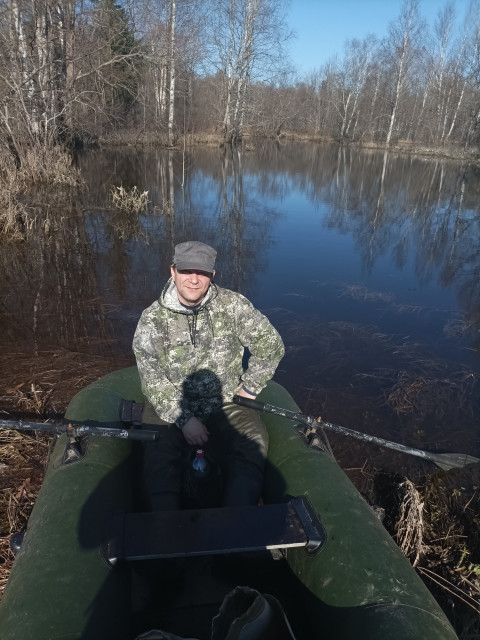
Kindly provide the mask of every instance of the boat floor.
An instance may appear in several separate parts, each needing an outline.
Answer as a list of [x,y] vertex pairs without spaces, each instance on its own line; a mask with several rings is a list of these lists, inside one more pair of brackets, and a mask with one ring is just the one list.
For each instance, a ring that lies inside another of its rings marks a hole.
[[132,606],[134,613],[133,637],[152,629],[160,629],[184,638],[195,638],[201,640],[211,640],[212,620],[216,616],[225,597],[237,586],[246,586],[271,595],[279,600],[298,640],[308,636],[303,634],[298,613],[298,603],[293,603],[294,591],[291,587],[291,573],[285,559],[274,559],[269,551],[210,556],[195,557],[134,563],[132,570]]

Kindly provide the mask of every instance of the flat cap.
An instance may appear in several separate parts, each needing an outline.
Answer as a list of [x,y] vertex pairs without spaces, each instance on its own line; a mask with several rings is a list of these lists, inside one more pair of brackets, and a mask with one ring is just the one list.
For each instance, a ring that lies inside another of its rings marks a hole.
[[178,270],[191,269],[196,269],[210,273],[214,271],[215,260],[217,251],[210,246],[198,241],[188,241],[176,245],[173,259],[173,263]]

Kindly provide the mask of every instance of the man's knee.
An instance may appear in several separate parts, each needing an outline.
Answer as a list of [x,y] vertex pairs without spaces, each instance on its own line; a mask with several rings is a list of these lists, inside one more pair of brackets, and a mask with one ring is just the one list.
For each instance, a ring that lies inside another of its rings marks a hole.
[[238,442],[249,442],[255,444],[261,456],[265,458],[267,454],[268,444],[268,433],[266,428],[258,413],[254,410],[231,403],[227,403],[224,407],[223,411],[226,419],[233,430],[235,438]]
[[145,401],[144,407],[142,413],[142,426],[153,425],[161,425],[165,426],[170,424],[160,418],[156,412],[153,406],[149,401]]

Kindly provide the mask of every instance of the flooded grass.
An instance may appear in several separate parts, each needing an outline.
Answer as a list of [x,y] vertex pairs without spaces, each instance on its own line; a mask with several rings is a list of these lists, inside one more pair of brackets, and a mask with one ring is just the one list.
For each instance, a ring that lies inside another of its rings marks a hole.
[[[480,632],[480,507],[480,463],[469,468],[433,474],[425,479],[424,483],[417,488],[418,499],[423,505],[422,534],[422,547],[416,558],[414,564],[427,585],[432,590],[456,625],[459,635],[462,639],[475,636],[468,634]],[[412,554],[408,552],[407,557],[412,558]]]
[[110,193],[113,206],[123,212],[128,214],[137,215],[146,209],[148,204],[148,191],[140,192],[136,186],[129,190],[122,186],[112,187]]
[[300,371],[302,390],[311,392],[312,382],[317,380],[330,389],[334,386],[351,394],[352,388],[357,390],[358,396],[368,396],[375,406],[385,405],[396,415],[405,415],[420,420],[426,417],[434,419],[452,418],[452,410],[458,415],[472,416],[478,407],[474,392],[478,385],[476,373],[455,363],[432,357],[422,346],[404,339],[380,333],[376,328],[343,322],[320,323],[314,318],[309,319],[281,309],[276,309],[271,316],[285,338],[287,358],[281,365],[282,369]]
[[9,380],[9,385],[0,397],[0,414],[6,420],[8,415],[23,419],[30,417],[39,417],[45,419],[62,416],[71,398],[86,385],[115,369],[136,364],[133,357],[106,357],[58,349],[39,351],[36,355],[15,353],[2,355],[0,361],[5,378]]
[[380,301],[389,303],[395,301],[395,295],[392,293],[381,292],[369,290],[368,288],[363,285],[345,285],[343,292],[339,295],[346,297],[365,302],[368,301]]
[[[60,197],[68,193],[67,201],[70,205],[72,189],[75,193],[83,183],[79,173],[72,163],[71,155],[63,148],[58,146],[25,144],[16,147],[16,153],[12,155],[5,144],[0,151],[0,235],[3,242],[20,242],[34,229],[39,226],[48,233],[49,229],[48,220],[48,206],[42,205],[42,220],[37,220],[35,200],[38,190],[46,189],[50,192],[44,201],[52,204]],[[45,207],[47,212],[45,217]]]
[[[14,554],[10,547],[10,536],[14,533],[24,530],[41,486],[53,438],[47,435],[40,435],[1,430],[0,435],[0,499],[0,598],[3,593],[14,559]],[[4,418],[4,413],[0,414]]]
[[[0,418],[4,420],[13,419],[36,421],[54,420],[62,417],[71,398],[83,387],[114,369],[134,365],[133,359],[119,358],[114,360],[61,350],[40,352],[37,356],[16,353],[2,356],[0,360],[3,376],[10,383],[0,397]],[[0,598],[3,593],[15,556],[10,548],[10,536],[25,528],[42,483],[51,448],[56,439],[46,434],[0,430]]]
[[[466,369],[452,373],[451,377],[445,378],[419,376],[415,373],[403,370],[398,373],[396,380],[392,387],[386,390],[386,397],[385,402],[396,414],[414,414],[418,416],[428,415],[438,419],[451,414],[451,406],[455,407],[459,412],[472,413],[473,409],[472,401],[473,397],[473,392],[477,379],[474,373]],[[432,362],[432,369],[436,363]]]

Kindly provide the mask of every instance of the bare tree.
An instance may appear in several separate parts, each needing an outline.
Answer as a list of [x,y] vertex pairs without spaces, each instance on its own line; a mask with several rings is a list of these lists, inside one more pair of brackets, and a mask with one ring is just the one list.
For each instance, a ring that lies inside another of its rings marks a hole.
[[421,37],[424,27],[424,23],[419,14],[419,0],[404,0],[400,15],[395,21],[390,24],[388,36],[384,43],[385,66],[386,76],[389,80],[387,84],[388,90],[386,97],[387,109],[387,125],[385,142],[389,146],[398,115],[401,102],[409,80],[411,72],[420,48]]
[[361,41],[356,39],[345,42],[344,59],[339,63],[335,74],[336,78],[336,89],[333,96],[334,104],[338,117],[339,125],[338,135],[340,140],[354,137],[354,131],[359,115],[359,108],[362,96],[372,69],[372,63],[377,45],[376,37],[371,35]]
[[0,129],[9,139],[10,148],[21,158],[25,144],[31,149],[67,143],[83,128],[91,133],[98,122],[115,123],[133,104],[136,92],[136,63],[143,55],[130,26],[127,3],[118,6],[114,0],[104,0],[91,4],[86,1],[77,6],[76,0],[5,0],[0,6],[0,50],[3,55],[0,64]]
[[67,57],[72,55],[73,32],[75,21],[74,0],[65,0],[61,2],[36,2],[32,0],[9,0],[3,3],[2,22],[0,31],[2,56],[1,78],[3,86],[1,121],[13,141],[17,141],[20,131],[32,144],[40,137],[44,139],[55,138],[61,133],[65,118],[67,103],[67,86],[71,79],[72,67],[67,62]]
[[187,127],[187,115],[190,111],[194,84],[195,71],[201,62],[204,54],[205,19],[204,14],[206,5],[199,0],[167,0],[163,2],[145,0],[144,10],[140,13],[139,2],[136,8],[140,30],[143,34],[142,42],[144,47],[146,63],[143,70],[142,87],[143,126],[145,130],[154,130],[157,135],[162,133],[170,146],[174,145],[179,131]]
[[[331,60],[317,69],[309,73],[304,83],[297,84],[297,97],[301,102],[300,114],[304,123],[304,132],[313,132],[315,136],[326,135],[334,129],[333,102],[332,98],[333,92],[333,87],[334,69],[336,64],[336,60]],[[298,95],[301,90],[301,96]]]
[[432,37],[429,43],[422,89],[423,97],[418,121],[426,132],[425,141],[432,142],[437,146],[444,145],[449,139],[455,126],[465,94],[468,79],[465,73],[467,60],[467,30],[458,42],[454,40],[455,33],[454,28],[456,16],[454,2],[447,2],[439,11],[433,26]]
[[453,35],[453,31],[455,19],[455,8],[453,3],[449,2],[438,12],[433,31],[437,46],[437,54],[433,60],[432,71],[433,88],[437,129],[436,134],[436,142],[443,142],[445,135],[446,122],[449,105],[449,98],[451,94],[446,88],[448,80],[449,64],[449,49]]
[[467,41],[467,55],[466,74],[468,81],[466,91],[465,106],[467,111],[466,118],[466,129],[464,135],[464,146],[466,150],[478,137],[478,131],[480,123],[480,2],[472,0],[468,10],[465,22],[465,30],[468,34]]
[[297,92],[291,79],[287,76],[283,81],[269,85],[257,83],[251,87],[250,95],[251,97],[251,108],[255,115],[251,123],[252,127],[252,131],[265,137],[278,137],[295,122],[300,110],[299,102],[297,99]]
[[169,94],[168,127],[168,140],[170,145],[173,145],[174,141],[174,119],[175,97],[175,61],[176,57],[175,44],[176,3],[176,0],[168,0],[169,5],[168,10],[169,44],[169,69],[170,73]]
[[222,75],[224,80],[223,95],[223,133],[225,141],[234,143],[242,140],[248,107],[248,92],[252,83],[262,81],[271,81],[285,61],[283,48],[290,35],[286,26],[284,10],[285,4],[283,0],[216,0],[211,14],[210,31],[212,39],[210,58],[211,63]]

